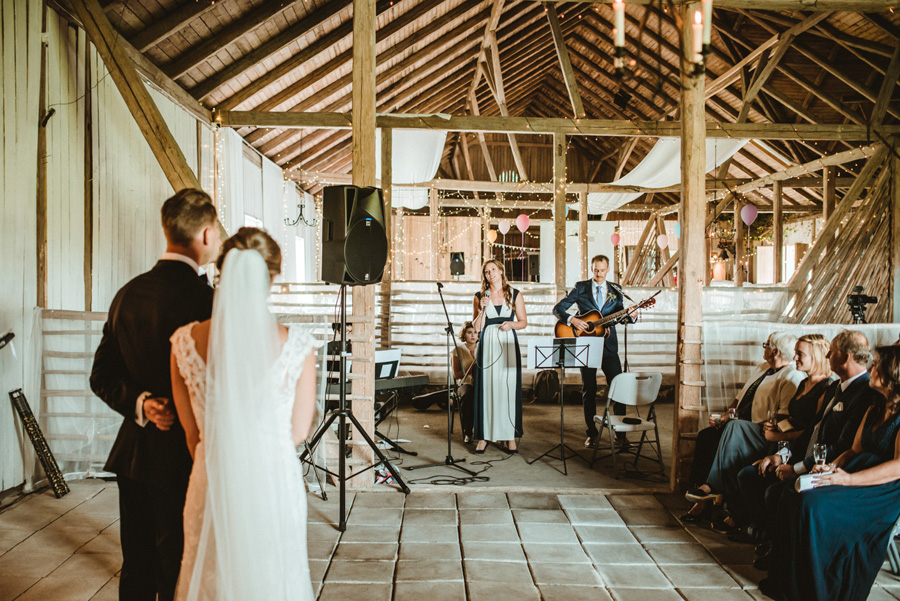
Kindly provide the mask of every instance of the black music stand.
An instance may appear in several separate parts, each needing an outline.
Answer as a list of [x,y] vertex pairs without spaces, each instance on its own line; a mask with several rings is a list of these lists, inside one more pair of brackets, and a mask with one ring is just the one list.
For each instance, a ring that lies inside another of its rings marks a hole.
[[[564,440],[564,395],[565,367],[572,367],[582,368],[591,367],[600,367],[599,363],[602,359],[603,338],[553,338],[533,343],[529,358],[533,357],[535,369],[548,368],[554,368],[560,371],[560,390],[559,394],[560,416],[560,443],[528,462],[529,466],[544,457],[563,461],[563,474],[567,475],[567,459],[577,457],[589,464],[588,460],[579,454],[566,444]],[[559,456],[552,454],[559,448]]]

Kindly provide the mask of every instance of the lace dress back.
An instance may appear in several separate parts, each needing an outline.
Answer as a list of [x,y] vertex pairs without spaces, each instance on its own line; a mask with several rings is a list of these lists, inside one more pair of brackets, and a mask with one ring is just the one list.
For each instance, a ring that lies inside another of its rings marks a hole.
[[[272,445],[272,463],[259,468],[276,470],[284,486],[270,492],[278,497],[279,515],[251,515],[234,517],[243,520],[279,520],[284,544],[278,548],[288,548],[291,558],[279,558],[278,564],[291,566],[268,593],[266,599],[314,600],[309,575],[306,542],[307,511],[305,486],[292,437],[291,422],[296,386],[304,361],[318,343],[306,330],[296,326],[290,328],[287,339],[267,378],[260,379],[274,382],[274,390],[267,407],[247,407],[265,417],[270,439],[259,443]],[[199,548],[205,507],[207,502],[207,476],[205,463],[203,426],[207,409],[215,411],[215,399],[206,399],[207,365],[198,353],[192,333],[194,322],[177,330],[171,338],[173,354],[190,396],[191,405],[200,433],[200,441],[197,447],[184,508],[184,552],[176,596],[176,600],[201,601],[216,599],[215,576],[217,566],[213,532],[203,548]],[[192,586],[191,581],[199,577],[201,582]]]

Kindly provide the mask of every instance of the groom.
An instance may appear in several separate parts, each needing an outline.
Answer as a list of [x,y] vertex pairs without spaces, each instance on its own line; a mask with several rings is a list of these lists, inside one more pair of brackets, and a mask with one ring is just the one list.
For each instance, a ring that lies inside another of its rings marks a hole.
[[133,279],[118,291],[111,305],[101,341],[95,356],[90,381],[94,393],[125,418],[104,469],[117,474],[123,565],[121,570],[119,600],[125,601],[167,601],[173,599],[183,548],[182,514],[192,462],[172,401],[170,373],[170,336],[182,325],[211,317],[213,290],[199,269],[216,258],[221,243],[216,210],[209,196],[201,190],[183,189],[162,204],[162,224],[167,244],[166,252],[151,270]]

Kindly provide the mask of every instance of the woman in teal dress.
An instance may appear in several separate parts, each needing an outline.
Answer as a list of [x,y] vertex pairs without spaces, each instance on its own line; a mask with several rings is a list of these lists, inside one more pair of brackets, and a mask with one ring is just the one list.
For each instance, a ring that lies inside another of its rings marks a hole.
[[779,510],[773,562],[769,577],[760,583],[760,591],[775,599],[830,601],[864,601],[885,559],[888,541],[900,511],[900,346],[877,348],[869,385],[883,394],[886,400],[871,407],[862,421],[851,449],[839,456],[831,466],[815,467],[813,471],[823,473],[816,480],[814,489],[802,493],[785,495]]

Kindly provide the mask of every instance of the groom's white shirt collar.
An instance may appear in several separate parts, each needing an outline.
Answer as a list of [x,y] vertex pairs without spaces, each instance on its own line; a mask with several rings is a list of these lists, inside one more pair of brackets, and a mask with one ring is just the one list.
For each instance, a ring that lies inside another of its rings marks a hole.
[[200,267],[198,263],[191,258],[187,256],[177,253],[170,252],[166,252],[162,254],[161,260],[179,261],[191,266],[194,271],[200,276]]

